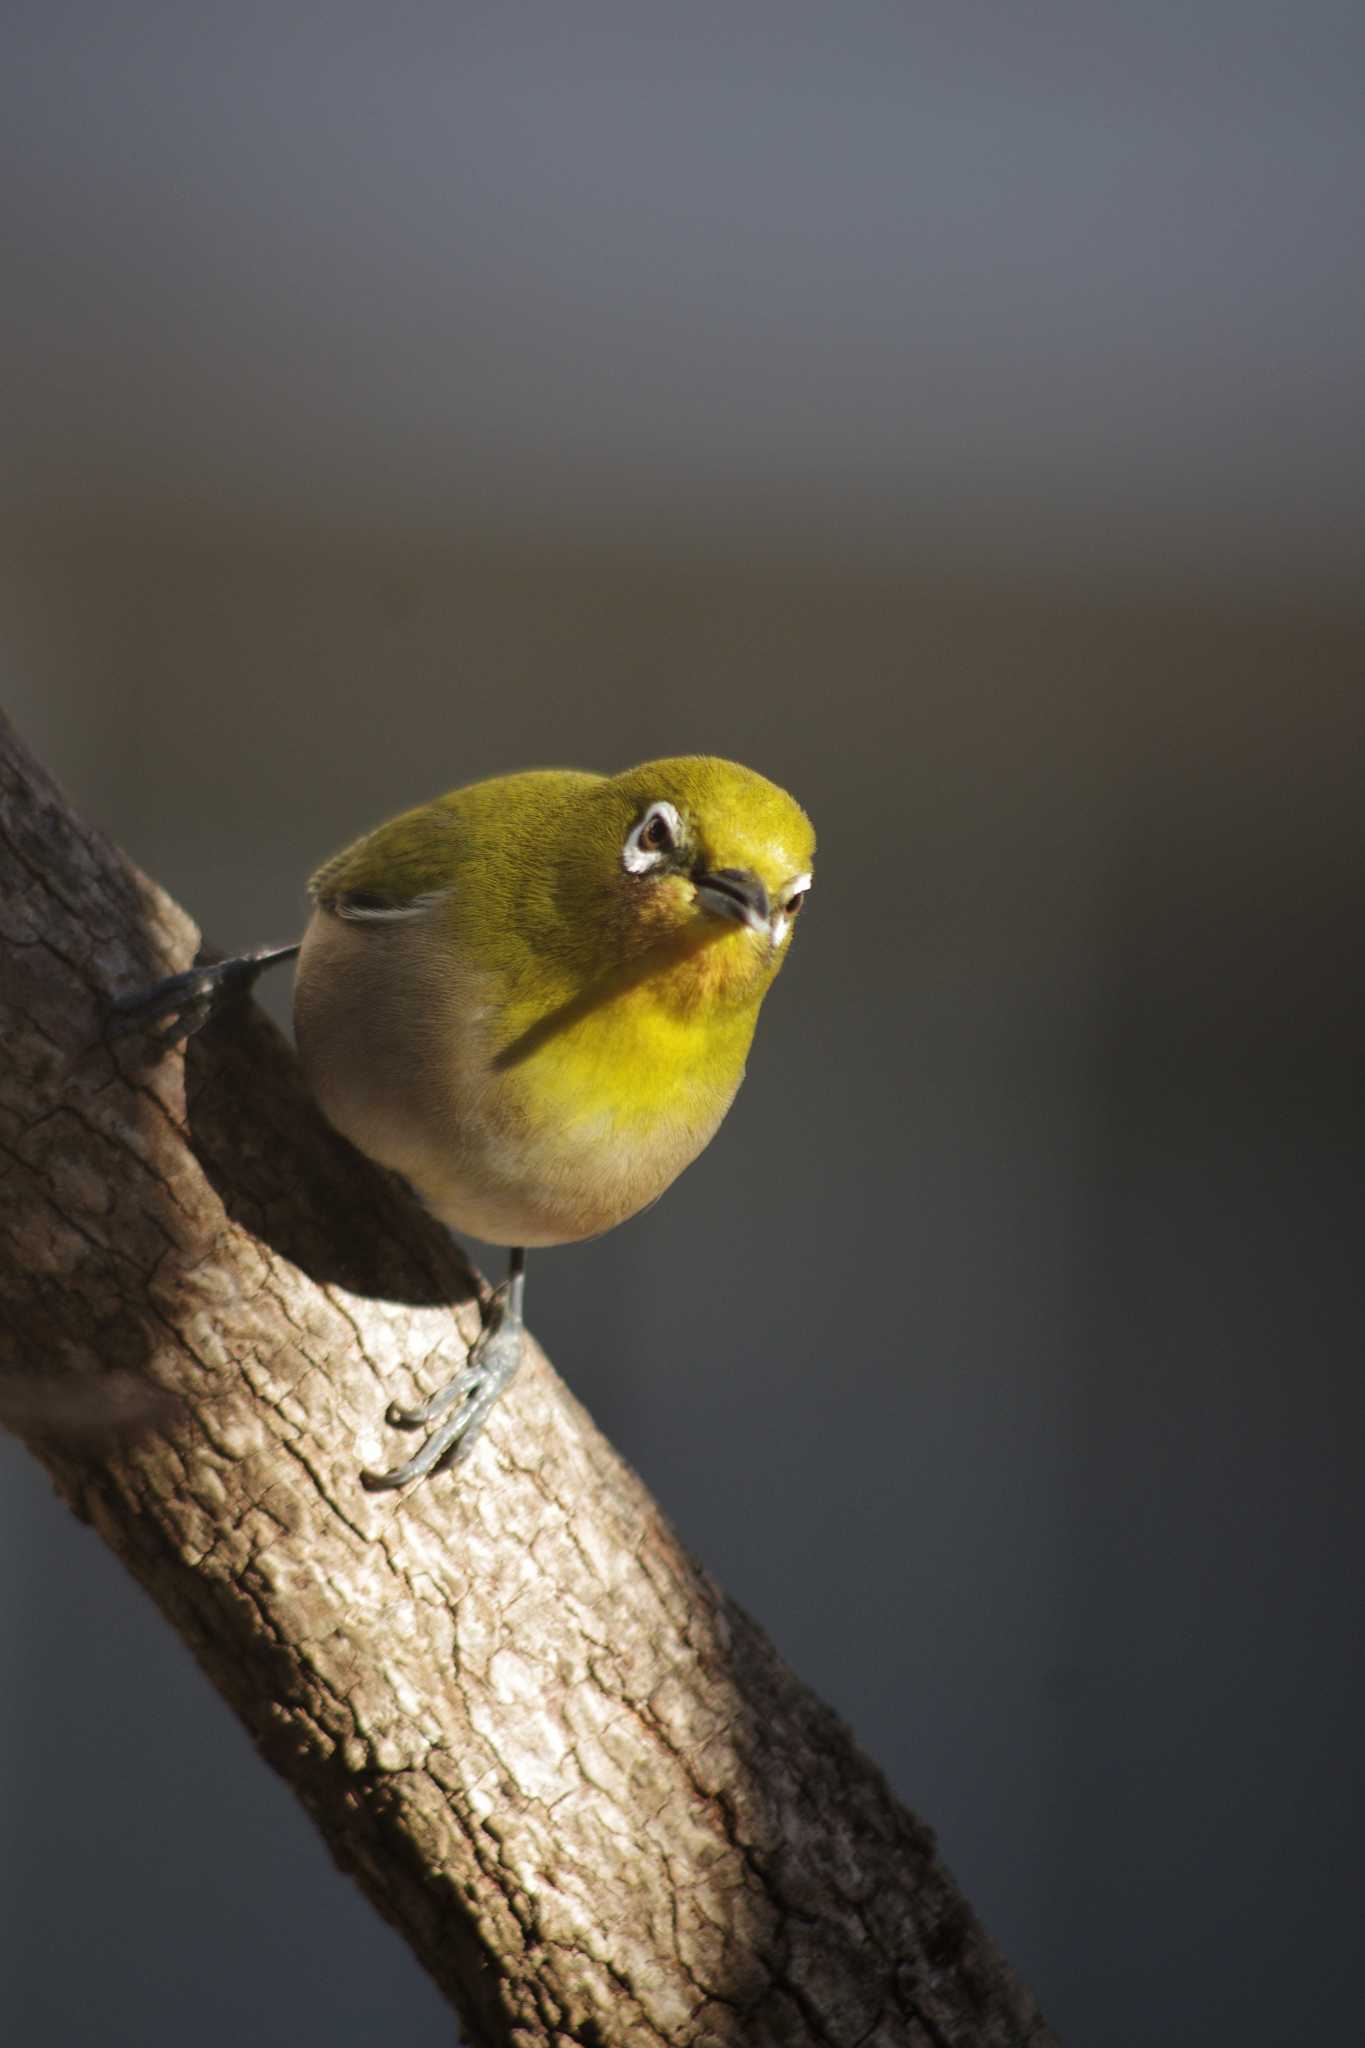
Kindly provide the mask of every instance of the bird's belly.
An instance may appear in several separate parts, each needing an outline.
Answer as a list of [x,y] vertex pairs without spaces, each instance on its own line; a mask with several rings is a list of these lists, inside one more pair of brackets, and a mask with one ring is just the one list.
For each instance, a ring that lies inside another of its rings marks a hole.
[[542,1042],[527,1058],[485,1068],[479,1088],[479,1112],[492,1126],[485,1153],[495,1177],[514,1188],[522,1228],[533,1234],[511,1242],[565,1242],[599,1234],[649,1206],[710,1142],[733,1098],[742,1076],[751,1027],[736,1034],[687,1028],[647,1003],[626,1001],[596,1012]]
[[[489,1243],[533,1247],[574,1241],[602,1233],[648,1206],[705,1147],[721,1122],[741,1078],[752,1024],[718,1037],[687,1030],[640,1007],[620,1003],[549,1034],[533,1034],[533,1049],[520,1057],[490,1039],[486,1009],[472,985],[459,994],[460,1025],[434,1058],[421,1020],[434,1012],[429,989],[414,985],[401,1005],[390,1000],[404,957],[366,933],[361,954],[349,930],[318,918],[309,930],[296,991],[296,1031],[311,1085],[328,1119],[367,1155],[404,1175],[435,1214],[454,1228]],[[359,992],[372,1000],[353,1005],[361,971],[373,977]],[[349,969],[345,977],[324,971],[339,960]],[[356,1030],[355,1007],[364,1008],[365,1029]],[[334,993],[344,985],[349,991],[344,1007]]]
[[546,1139],[529,1133],[481,1130],[466,1117],[459,1142],[423,1148],[421,1156],[409,1155],[402,1168],[432,1210],[452,1227],[489,1242],[533,1247],[571,1242],[600,1234],[649,1206],[703,1149],[719,1121],[719,1114],[704,1128],[684,1125],[623,1136],[606,1127],[596,1134],[587,1125]]
[[623,1059],[608,1036],[599,1045],[589,1033],[585,1044],[547,1046],[523,1063],[501,1068],[483,1059],[449,1067],[442,1101],[425,1105],[419,1141],[401,1167],[435,1212],[454,1227],[489,1242],[533,1246],[570,1242],[601,1234],[650,1205],[707,1145],[727,1111],[743,1072],[742,1049],[737,1063],[658,1042]]
[[[465,1026],[435,1060],[412,1024],[431,1010],[415,988],[401,1005],[378,999],[367,1005],[364,1033],[331,997],[337,979],[320,974],[306,947],[294,1012],[303,1063],[325,1116],[369,1157],[400,1172],[444,1224],[495,1245],[559,1245],[606,1232],[652,1203],[711,1140],[742,1079],[747,1036],[731,1045],[644,1025],[623,1037],[620,1021],[597,1018],[542,1042],[525,1060],[498,1061],[472,1000],[465,1007]],[[324,935],[330,959],[351,941],[334,923]],[[365,966],[379,948],[367,933]]]

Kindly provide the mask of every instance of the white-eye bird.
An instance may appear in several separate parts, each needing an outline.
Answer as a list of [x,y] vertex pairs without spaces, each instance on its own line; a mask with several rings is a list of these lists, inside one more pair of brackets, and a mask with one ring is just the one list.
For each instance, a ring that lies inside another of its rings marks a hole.
[[363,1475],[370,1487],[398,1486],[464,1456],[520,1360],[524,1250],[596,1236],[649,1205],[709,1143],[739,1087],[761,1003],[788,950],[791,928],[810,888],[815,837],[806,815],[788,794],[756,773],[723,759],[695,756],[654,761],[615,776],[536,770],[475,783],[398,816],[329,861],[311,878],[312,916],[301,942],[194,970],[118,1004],[128,1025],[174,1016],[169,1038],[197,1028],[220,998],[249,984],[264,967],[298,954],[294,1022],[304,1072],[327,1118],[366,1155],[404,1175],[435,1214],[458,1231],[511,1248],[510,1269],[479,1339],[451,1383],[415,1410],[389,1409],[396,1426],[435,1425],[419,1453],[389,1473]]

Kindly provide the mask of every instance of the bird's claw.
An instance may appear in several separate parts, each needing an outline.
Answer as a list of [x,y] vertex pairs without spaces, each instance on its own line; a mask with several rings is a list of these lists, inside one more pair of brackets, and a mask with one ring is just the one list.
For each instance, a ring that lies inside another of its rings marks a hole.
[[262,971],[297,952],[297,945],[265,948],[218,962],[205,963],[151,985],[116,997],[112,1003],[109,1030],[113,1037],[139,1032],[165,1047],[172,1047],[197,1033],[224,1002],[247,994]]
[[523,1327],[520,1316],[509,1311],[509,1290],[506,1285],[495,1292],[485,1325],[462,1367],[446,1385],[411,1409],[391,1402],[385,1420],[393,1427],[410,1431],[437,1423],[430,1436],[414,1456],[390,1471],[361,1470],[361,1484],[369,1491],[390,1490],[463,1462],[473,1448],[493,1407],[520,1364]]

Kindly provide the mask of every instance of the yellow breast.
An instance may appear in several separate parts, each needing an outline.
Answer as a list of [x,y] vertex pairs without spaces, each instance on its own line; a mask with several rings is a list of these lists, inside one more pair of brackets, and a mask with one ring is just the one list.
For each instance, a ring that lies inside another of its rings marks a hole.
[[696,1000],[679,1007],[654,980],[589,1003],[579,1000],[534,1021],[513,1037],[489,1065],[485,1108],[502,1133],[501,1152],[528,1190],[538,1226],[566,1239],[600,1233],[651,1203],[704,1148],[724,1117],[742,1079],[757,1013]]

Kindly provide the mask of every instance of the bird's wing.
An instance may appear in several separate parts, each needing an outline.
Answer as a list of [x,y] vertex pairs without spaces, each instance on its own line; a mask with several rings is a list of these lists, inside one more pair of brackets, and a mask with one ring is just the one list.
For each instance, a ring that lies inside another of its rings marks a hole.
[[370,892],[355,891],[338,893],[318,900],[334,914],[349,921],[364,923],[392,923],[419,918],[442,900],[446,892],[428,892],[408,900],[397,900],[380,896]]
[[446,798],[390,820],[324,864],[310,880],[309,893],[315,904],[354,922],[381,924],[420,917],[450,893],[460,861],[463,839],[456,806]]

